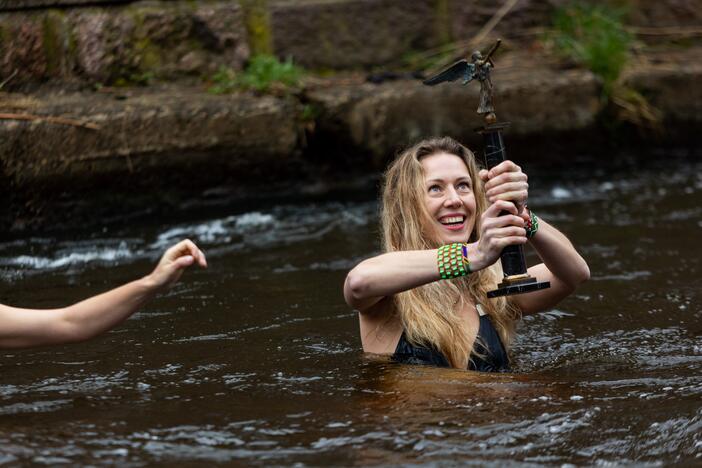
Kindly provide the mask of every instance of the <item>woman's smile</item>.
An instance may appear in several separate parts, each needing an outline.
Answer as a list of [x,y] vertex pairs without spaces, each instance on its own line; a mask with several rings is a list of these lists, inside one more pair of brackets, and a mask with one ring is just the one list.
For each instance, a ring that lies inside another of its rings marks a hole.
[[465,228],[465,224],[466,216],[461,214],[449,214],[439,218],[439,222],[445,228],[452,231],[459,231]]

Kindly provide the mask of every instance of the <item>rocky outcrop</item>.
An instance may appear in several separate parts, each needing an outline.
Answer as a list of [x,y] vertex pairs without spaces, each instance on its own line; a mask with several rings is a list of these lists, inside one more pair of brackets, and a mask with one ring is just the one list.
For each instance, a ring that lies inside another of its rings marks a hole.
[[[317,130],[319,139],[340,141],[336,155],[351,158],[373,157],[376,167],[380,167],[388,155],[424,136],[447,134],[476,146],[480,143],[474,129],[483,124],[476,112],[479,87],[474,84],[464,87],[456,83],[432,87],[423,86],[419,81],[403,81],[378,85],[368,84],[343,85],[310,91],[306,97],[321,110]],[[503,58],[507,62],[522,64],[521,68],[500,68],[493,74],[496,85],[496,102],[499,118],[513,123],[509,133],[515,136],[540,135],[555,135],[572,131],[582,131],[593,126],[602,104],[598,97],[600,85],[591,73],[580,70],[557,71],[546,67],[539,68],[526,56]]]
[[659,110],[671,126],[682,124],[702,125],[702,89],[700,85],[702,77],[702,48],[691,48],[678,50],[668,50],[649,53],[640,63],[626,71],[623,78],[626,83],[643,94],[655,108]]

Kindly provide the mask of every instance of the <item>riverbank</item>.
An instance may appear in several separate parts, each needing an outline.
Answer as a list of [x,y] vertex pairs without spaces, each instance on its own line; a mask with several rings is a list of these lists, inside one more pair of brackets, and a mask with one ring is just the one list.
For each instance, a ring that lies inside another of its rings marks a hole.
[[[369,72],[360,69],[388,62],[388,57],[373,56],[369,46],[354,56],[339,44],[337,51],[350,62],[334,62],[312,46],[307,58],[300,50],[293,52],[312,67],[324,63],[339,68],[333,73],[309,73],[297,88],[264,95],[248,92],[219,95],[208,93],[208,84],[189,75],[171,64],[188,65],[188,51],[174,49],[167,61],[163,58],[178,19],[198,17],[212,34],[212,50],[202,50],[197,61],[210,71],[222,61],[239,68],[255,43],[242,31],[249,13],[228,2],[206,2],[191,11],[178,2],[156,9],[148,1],[110,11],[117,17],[140,17],[143,35],[160,25],[162,34],[149,42],[152,58],[159,56],[157,72],[164,75],[146,87],[128,83],[89,85],[130,54],[95,61],[88,58],[106,57],[87,47],[68,48],[53,65],[22,68],[22,72],[54,73],[43,82],[14,78],[0,95],[0,130],[1,194],[7,201],[0,215],[0,232],[24,231],[71,223],[96,223],[158,213],[174,213],[186,207],[216,203],[247,203],[262,199],[307,195],[315,196],[369,186],[392,153],[422,137],[446,133],[478,149],[481,143],[474,131],[481,123],[476,113],[478,85],[425,87],[417,80],[382,73],[383,80],[368,81]],[[493,77],[499,119],[513,123],[505,136],[511,155],[524,162],[563,162],[576,153],[607,154],[609,148],[695,147],[701,140],[702,111],[702,46],[665,44],[641,49],[625,71],[624,82],[647,98],[660,113],[659,130],[643,130],[602,118],[610,110],[602,99],[602,85],[593,74],[551,55],[532,40],[509,39],[498,55]],[[364,2],[347,1],[334,6],[328,2],[275,2],[271,22],[278,21],[278,42],[299,15],[339,14]],[[103,11],[93,8],[44,13],[66,25],[96,25],[97,17],[112,21]],[[511,21],[542,20],[545,13],[528,3]],[[223,18],[236,19],[234,33],[223,26]],[[223,53],[214,50],[228,40],[233,48]],[[35,21],[36,13],[11,13]],[[392,43],[393,54],[400,54],[403,45]],[[83,64],[91,63],[96,76],[91,76]],[[390,1],[380,12],[398,7]],[[15,56],[4,54],[4,66]],[[424,46],[437,42],[429,35]],[[132,68],[132,78],[144,70]],[[383,39],[380,32],[369,42]]]

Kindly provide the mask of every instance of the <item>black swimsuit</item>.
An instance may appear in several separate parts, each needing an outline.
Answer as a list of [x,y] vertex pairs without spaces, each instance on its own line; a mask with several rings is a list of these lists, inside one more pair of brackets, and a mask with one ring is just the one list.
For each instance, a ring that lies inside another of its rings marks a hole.
[[[487,315],[481,315],[478,335],[481,339],[476,341],[475,348],[476,353],[485,356],[472,355],[467,369],[484,372],[509,372],[509,361],[503,345],[495,328]],[[392,357],[394,361],[407,364],[430,365],[441,367],[451,367],[443,354],[434,348],[413,345],[407,340],[404,330]]]

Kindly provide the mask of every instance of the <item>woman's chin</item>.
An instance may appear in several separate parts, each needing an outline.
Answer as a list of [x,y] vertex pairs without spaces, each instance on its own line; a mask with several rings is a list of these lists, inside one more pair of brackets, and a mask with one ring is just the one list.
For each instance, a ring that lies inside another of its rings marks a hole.
[[468,233],[463,230],[459,231],[453,232],[442,232],[441,239],[443,244],[455,243],[460,242],[467,242],[468,237],[469,237]]

